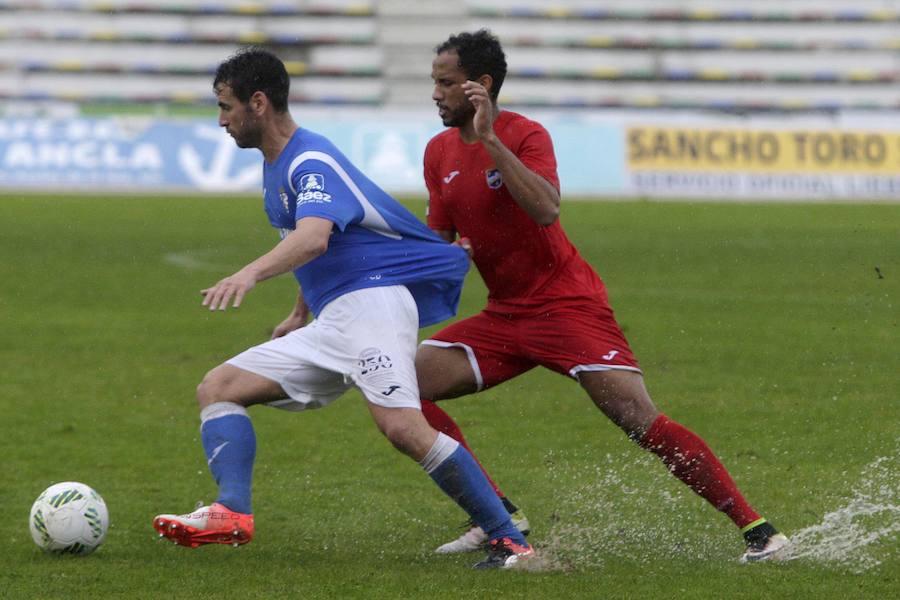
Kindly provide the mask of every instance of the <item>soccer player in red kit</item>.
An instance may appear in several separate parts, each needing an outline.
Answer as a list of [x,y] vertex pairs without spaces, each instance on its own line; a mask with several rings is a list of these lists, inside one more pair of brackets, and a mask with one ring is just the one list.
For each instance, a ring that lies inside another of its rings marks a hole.
[[[432,69],[433,97],[446,130],[433,138],[425,148],[424,173],[429,195],[428,225],[446,240],[471,245],[472,258],[489,291],[487,305],[480,313],[447,326],[422,343],[417,354],[416,365],[425,416],[433,427],[465,443],[462,433],[449,416],[432,402],[488,389],[540,365],[577,380],[598,408],[640,446],[659,456],[671,473],[729,517],[742,532],[747,546],[741,561],[765,560],[787,545],[789,541],[747,503],[723,465],[700,437],[658,411],[647,392],[639,365],[614,317],[603,282],[568,239],[558,219],[560,207],[559,183],[551,137],[539,123],[497,107],[497,97],[506,73],[505,55],[499,42],[488,30],[454,35],[437,47]],[[474,525],[460,538],[440,547],[438,552],[458,552],[478,549],[486,540]],[[518,510],[494,485],[512,515]],[[519,529],[527,529],[527,521],[519,519]]]

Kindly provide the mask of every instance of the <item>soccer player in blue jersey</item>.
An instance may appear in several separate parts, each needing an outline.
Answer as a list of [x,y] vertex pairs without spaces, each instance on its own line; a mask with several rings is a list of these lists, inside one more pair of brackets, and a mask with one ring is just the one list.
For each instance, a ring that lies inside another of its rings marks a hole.
[[247,407],[258,403],[296,411],[326,406],[354,385],[362,391],[377,426],[397,449],[419,462],[441,489],[461,506],[494,542],[486,559],[477,568],[509,567],[535,555],[467,450],[456,441],[430,427],[421,412],[414,362],[418,329],[454,315],[469,262],[465,250],[445,242],[366,177],[326,138],[297,126],[287,108],[289,81],[283,62],[268,51],[252,48],[234,55],[219,66],[213,84],[219,107],[219,122],[241,148],[260,148],[264,158],[264,204],[270,223],[280,231],[281,241],[270,251],[203,291],[202,305],[213,311],[239,306],[257,283],[292,270],[301,286],[293,312],[275,330],[273,339],[247,350],[210,371],[198,387],[202,443],[219,492],[216,502],[185,515],[157,515],[153,524],[159,534],[189,548],[211,543],[239,545],[251,541],[254,529],[250,490],[256,443]]

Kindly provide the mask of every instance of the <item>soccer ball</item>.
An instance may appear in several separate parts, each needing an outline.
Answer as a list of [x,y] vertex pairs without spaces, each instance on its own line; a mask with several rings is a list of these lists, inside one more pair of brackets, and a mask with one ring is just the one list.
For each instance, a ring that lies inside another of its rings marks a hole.
[[98,548],[106,537],[109,522],[106,504],[100,495],[87,485],[77,482],[65,482],[55,484],[46,489],[35,501],[32,506],[29,521],[32,538],[39,547],[48,552],[61,554],[88,555]]

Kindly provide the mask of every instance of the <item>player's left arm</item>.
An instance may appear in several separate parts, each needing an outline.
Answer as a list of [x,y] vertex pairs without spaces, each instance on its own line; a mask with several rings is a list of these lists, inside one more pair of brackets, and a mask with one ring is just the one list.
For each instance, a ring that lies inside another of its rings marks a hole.
[[500,141],[493,129],[493,105],[486,89],[480,84],[473,81],[467,81],[463,85],[466,94],[477,110],[474,119],[475,131],[480,141],[493,160],[496,167],[500,172],[505,186],[519,206],[537,223],[545,226],[553,224],[559,216],[560,196],[558,189],[546,179],[525,165],[520,158]]
[[244,297],[257,283],[295,269],[309,262],[325,252],[334,223],[324,218],[310,216],[297,220],[295,229],[270,251],[247,265],[232,275],[221,280],[211,287],[200,291],[204,298],[202,305],[212,310],[225,310],[229,302],[233,300],[233,308],[239,307]]
[[299,289],[295,305],[290,314],[280,323],[274,328],[271,335],[271,339],[275,339],[283,336],[306,325],[309,319],[310,314],[310,310],[305,300],[302,289]]

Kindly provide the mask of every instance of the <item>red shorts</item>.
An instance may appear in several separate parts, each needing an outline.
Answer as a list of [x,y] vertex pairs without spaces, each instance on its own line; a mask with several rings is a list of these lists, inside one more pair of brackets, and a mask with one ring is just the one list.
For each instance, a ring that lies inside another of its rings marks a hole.
[[479,390],[488,388],[515,377],[539,365],[574,378],[582,371],[627,370],[641,372],[638,364],[608,305],[598,302],[564,307],[541,313],[524,315],[502,313],[486,309],[478,314],[447,326],[422,343],[442,347],[461,347],[466,350],[473,368]]

